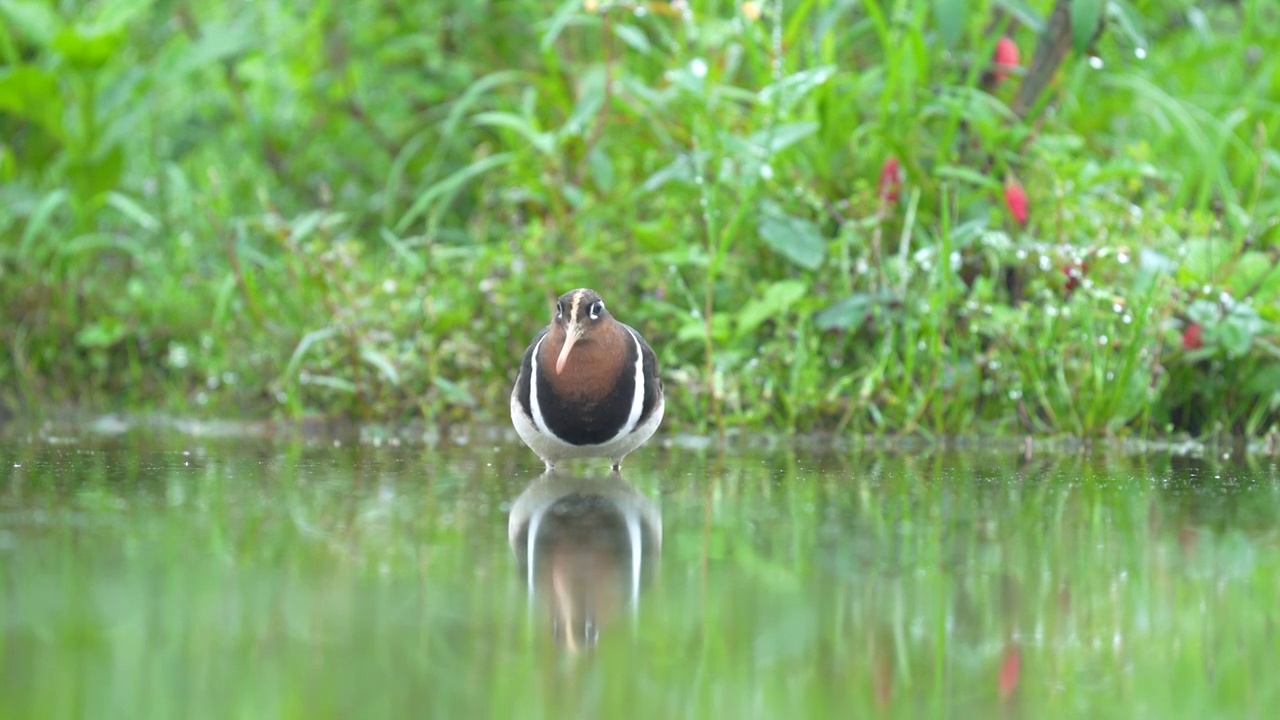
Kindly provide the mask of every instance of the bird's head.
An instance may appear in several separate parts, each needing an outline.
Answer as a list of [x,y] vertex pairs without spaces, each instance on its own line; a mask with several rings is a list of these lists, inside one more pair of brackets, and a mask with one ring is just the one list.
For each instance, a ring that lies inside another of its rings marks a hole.
[[591,341],[592,333],[612,320],[603,300],[595,290],[580,288],[566,293],[557,300],[552,324],[554,332],[563,333],[564,341],[555,364],[555,369],[557,376],[562,372],[575,345]]

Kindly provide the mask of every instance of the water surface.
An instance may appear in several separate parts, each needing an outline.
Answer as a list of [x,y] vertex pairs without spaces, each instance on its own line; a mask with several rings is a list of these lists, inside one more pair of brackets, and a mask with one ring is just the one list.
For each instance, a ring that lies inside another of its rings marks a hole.
[[0,437],[0,712],[4,718],[698,717],[1275,717],[1280,707],[1280,477],[1275,460],[999,451],[880,452],[741,442],[695,449],[650,445],[631,456],[621,476],[586,460],[550,477],[511,434],[482,432],[447,439],[213,435],[143,427],[117,431],[9,428]]

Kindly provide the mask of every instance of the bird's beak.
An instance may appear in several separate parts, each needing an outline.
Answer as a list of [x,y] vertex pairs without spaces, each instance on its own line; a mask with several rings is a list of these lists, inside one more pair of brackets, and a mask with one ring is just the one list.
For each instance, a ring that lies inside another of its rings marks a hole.
[[583,327],[575,320],[571,320],[566,329],[566,339],[557,360],[555,368],[557,375],[561,374],[569,356],[570,352],[573,347],[583,334]]

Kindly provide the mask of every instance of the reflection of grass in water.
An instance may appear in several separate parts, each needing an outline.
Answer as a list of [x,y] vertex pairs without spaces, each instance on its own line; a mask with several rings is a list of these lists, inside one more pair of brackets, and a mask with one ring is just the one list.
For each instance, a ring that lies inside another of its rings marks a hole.
[[654,451],[627,478],[664,508],[661,574],[645,593],[634,633],[624,622],[612,624],[594,655],[570,658],[554,650],[540,605],[531,612],[506,542],[505,504],[524,488],[507,457],[483,460],[421,449],[206,446],[205,451],[96,453],[26,444],[4,454],[20,465],[0,489],[0,698],[4,717],[308,717],[399,716],[606,717],[819,717],[856,714],[988,716],[1000,706],[1027,716],[1201,717],[1276,707],[1274,635],[1280,588],[1276,470],[1148,461],[1039,458],[1021,464],[992,454],[829,457],[780,453],[777,458],[669,459]]

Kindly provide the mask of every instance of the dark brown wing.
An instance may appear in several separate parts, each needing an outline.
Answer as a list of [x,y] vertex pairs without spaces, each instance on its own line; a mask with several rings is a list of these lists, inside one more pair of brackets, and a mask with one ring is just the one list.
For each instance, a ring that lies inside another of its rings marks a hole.
[[540,331],[529,345],[522,358],[515,388],[516,396],[522,409],[527,416],[532,417],[530,394],[533,354],[539,342],[548,334],[550,326]]
[[639,332],[624,324],[625,328],[635,336],[639,342],[643,360],[643,372],[645,379],[645,393],[639,421],[641,424],[651,415],[663,393],[664,389],[655,352]]

